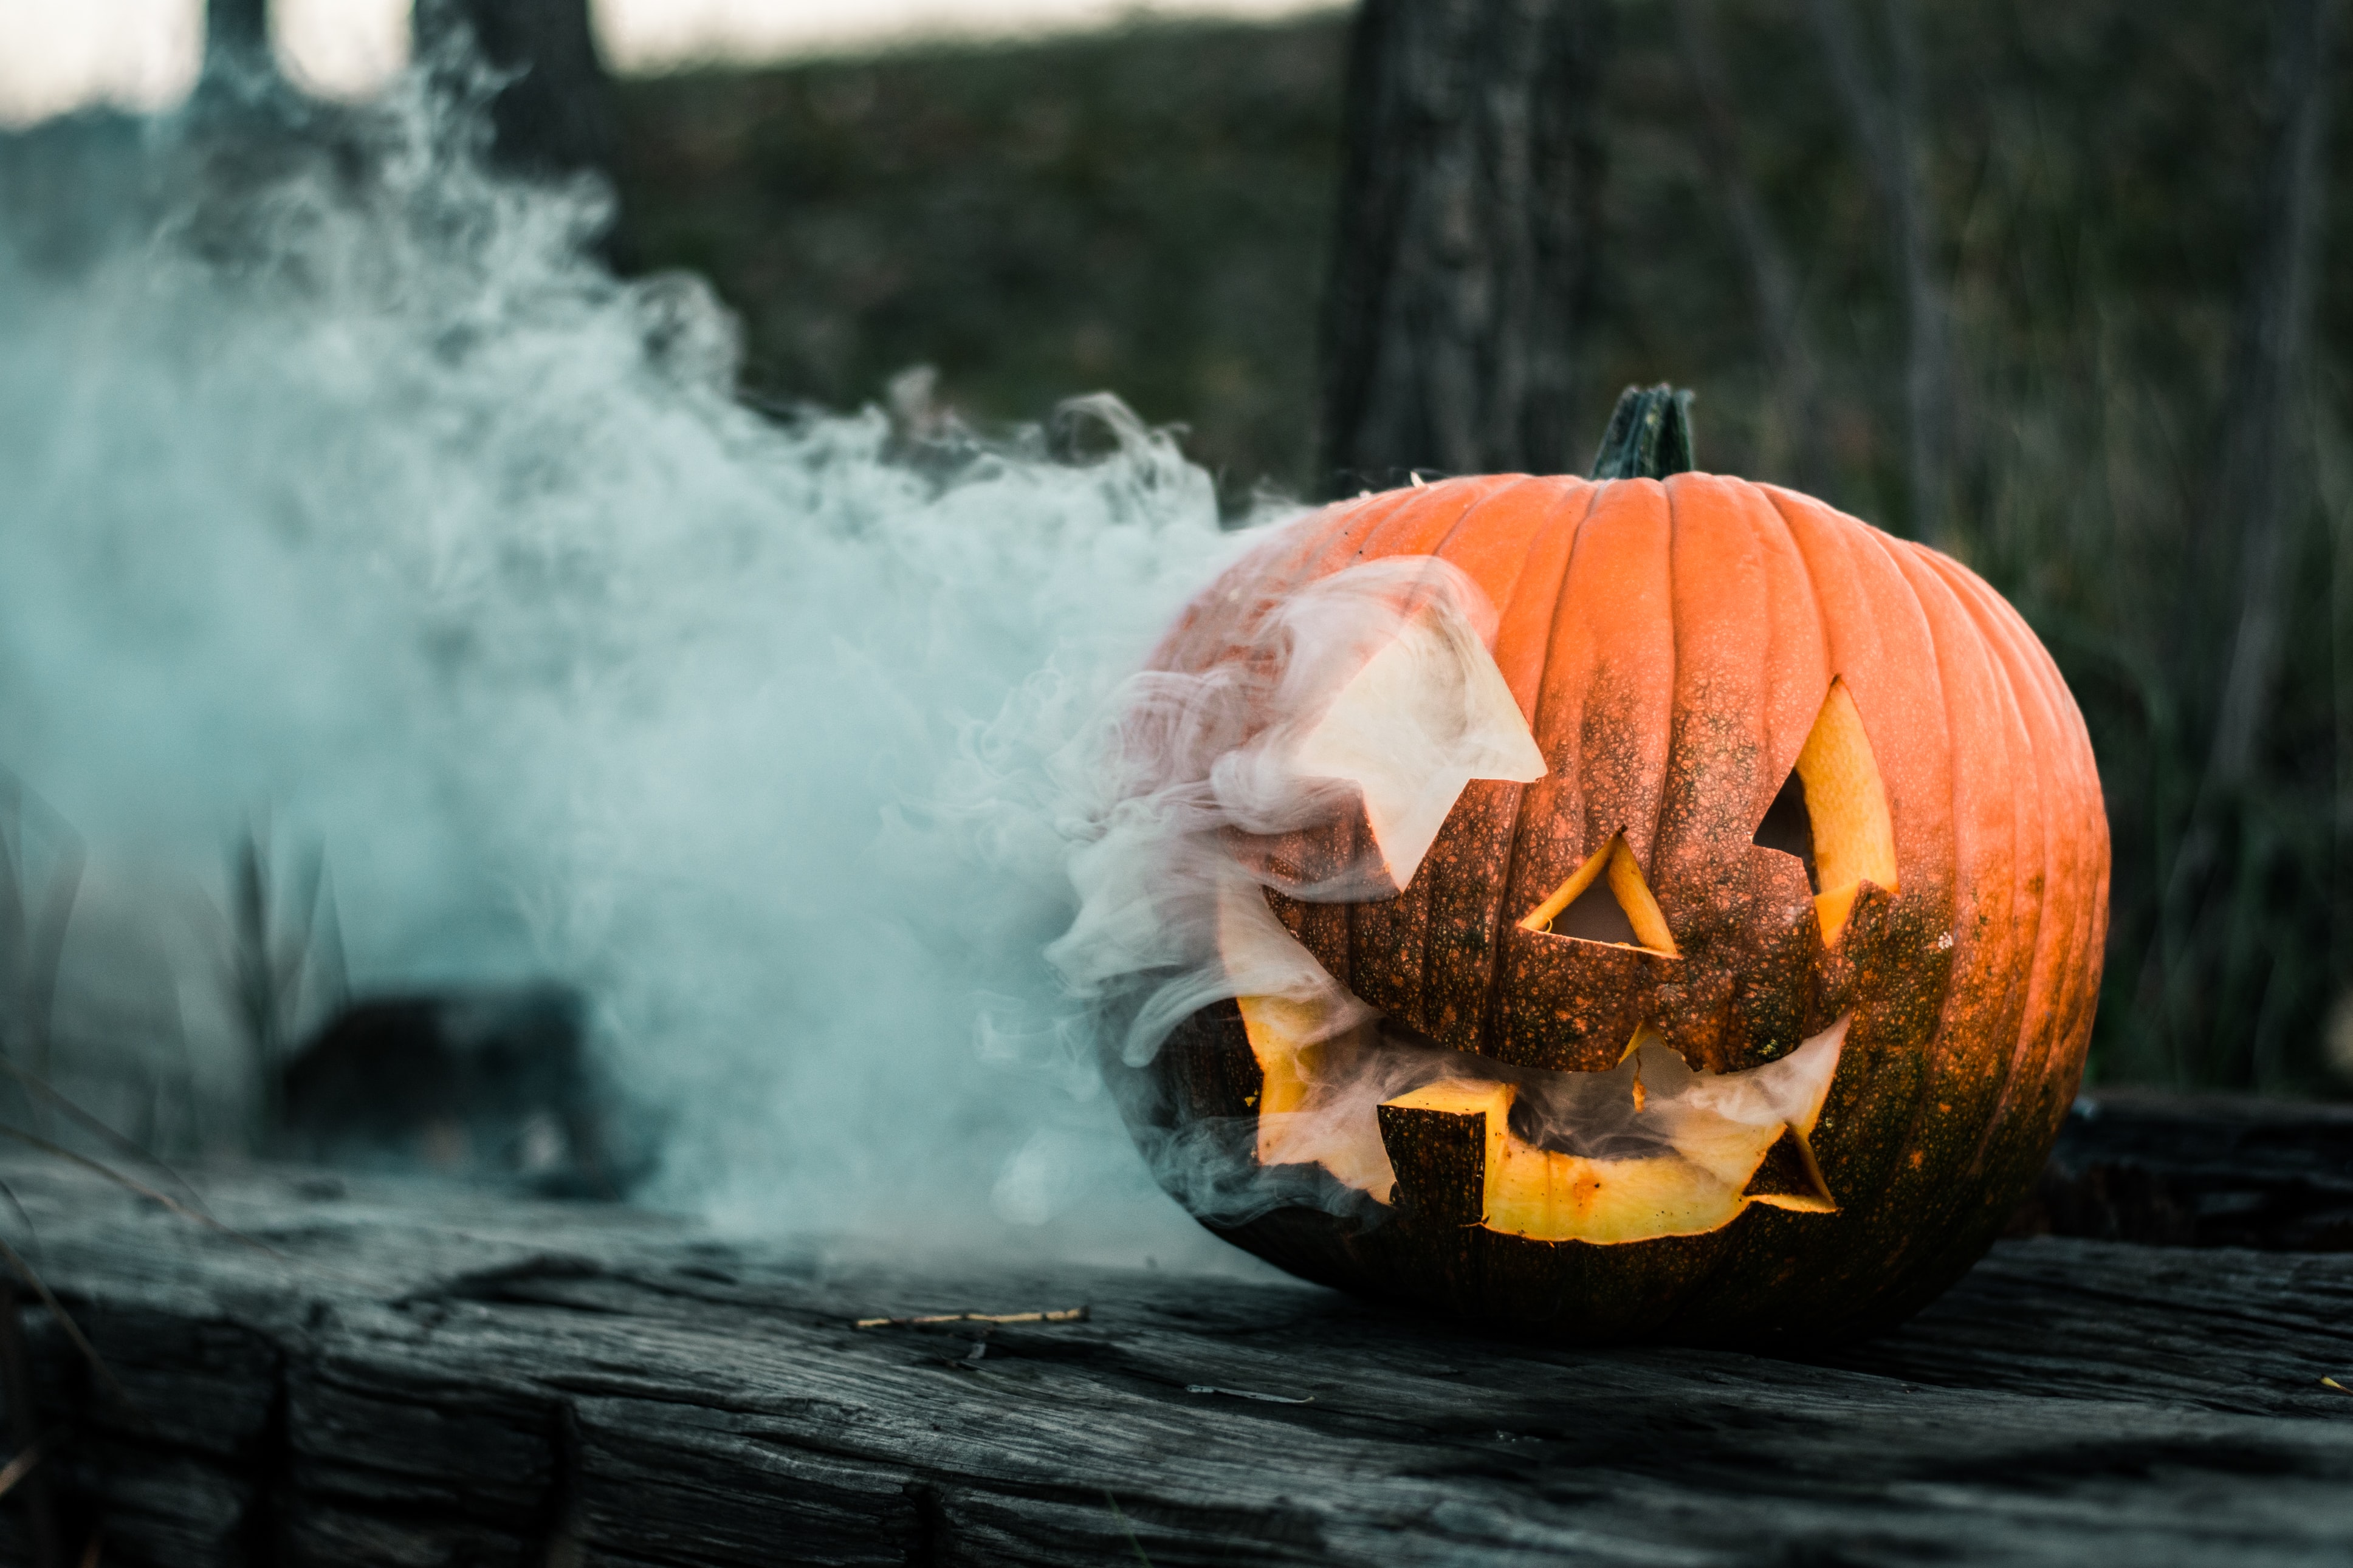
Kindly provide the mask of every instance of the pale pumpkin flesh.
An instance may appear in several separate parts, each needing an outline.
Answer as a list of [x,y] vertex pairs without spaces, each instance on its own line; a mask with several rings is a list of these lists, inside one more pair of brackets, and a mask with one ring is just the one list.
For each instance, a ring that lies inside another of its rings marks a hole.
[[1852,697],[1842,679],[1835,680],[1794,767],[1804,787],[1807,812],[1811,820],[1815,869],[1820,889],[1814,900],[1824,942],[1835,942],[1842,932],[1856,899],[1866,884],[1875,884],[1892,896],[1900,890],[1893,827],[1884,786]]

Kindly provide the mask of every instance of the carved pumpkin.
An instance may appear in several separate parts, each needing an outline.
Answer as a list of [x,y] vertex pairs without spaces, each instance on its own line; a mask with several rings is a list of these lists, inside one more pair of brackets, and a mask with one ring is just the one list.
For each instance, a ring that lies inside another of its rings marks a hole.
[[[1779,488],[1683,470],[1657,479],[1472,477],[1368,496],[1314,513],[1269,537],[1193,605],[1153,659],[1165,679],[1301,656],[1264,629],[1287,603],[1369,570],[1390,573],[1391,627],[1291,712],[1247,715],[1226,733],[1236,747],[1291,722],[1283,766],[1322,783],[1316,809],[1265,830],[1227,822],[1213,939],[1228,999],[1191,1011],[1146,1066],[1138,1127],[1158,1137],[1217,1131],[1224,1189],[1258,1183],[1258,1204],[1196,1206],[1228,1238],[1310,1279],[1569,1339],[1797,1343],[1865,1332],[1913,1312],[1977,1259],[2034,1179],[2077,1084],[2098,988],[2109,858],[2101,795],[2082,720],[2047,654],[2011,607],[1962,564]],[[1472,607],[1396,594],[1424,565]],[[1443,731],[1460,742],[1443,766],[1417,737]],[[1682,412],[1663,399],[1631,409],[1652,428]]]

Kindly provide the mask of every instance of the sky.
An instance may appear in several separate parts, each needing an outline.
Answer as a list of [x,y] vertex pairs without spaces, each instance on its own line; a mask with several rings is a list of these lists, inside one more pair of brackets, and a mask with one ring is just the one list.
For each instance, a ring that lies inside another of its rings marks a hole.
[[[999,37],[1100,26],[1140,15],[1270,16],[1330,7],[1334,0],[592,0],[605,58],[619,72],[648,73],[715,59],[756,60],[853,51],[923,37]],[[153,110],[178,100],[194,79],[202,45],[202,0],[0,0],[0,125],[23,124],[96,102]],[[363,96],[400,67],[406,55],[408,0],[275,0],[273,25],[278,53],[290,74],[312,90],[330,96]]]

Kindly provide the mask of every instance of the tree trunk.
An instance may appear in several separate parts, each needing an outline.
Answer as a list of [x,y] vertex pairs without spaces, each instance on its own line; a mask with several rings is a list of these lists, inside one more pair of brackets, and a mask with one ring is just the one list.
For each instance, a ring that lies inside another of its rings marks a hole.
[[[1737,113],[1713,24],[1712,0],[1672,0],[1681,50],[1698,109],[1699,147],[1716,204],[1730,224],[1748,275],[1774,395],[1765,478],[1789,478],[1799,489],[1820,495],[1827,489],[1828,465],[1820,426],[1819,360],[1802,318],[1797,270],[1747,170],[1742,153]],[[1787,476],[1769,471],[1786,463]]]
[[2262,230],[2254,267],[2239,309],[2221,453],[2207,518],[2239,522],[2241,599],[2207,768],[2210,788],[2228,792],[2242,786],[2252,775],[2269,716],[2284,625],[2285,585],[2303,493],[2295,437],[2307,346],[2315,328],[2315,290],[2327,192],[2326,148],[2330,82],[2327,63],[2336,25],[2337,0],[2285,0],[2279,12],[2272,65],[2275,132],[2264,184]]
[[269,0],[206,0],[205,17],[204,67],[208,74],[230,65],[247,68],[269,59]]
[[1906,330],[1905,392],[1911,531],[1918,538],[1939,543],[1951,540],[1950,469],[1953,441],[1952,386],[1947,290],[1936,269],[1933,206],[1921,167],[1926,111],[1916,23],[1911,0],[1885,0],[1885,17],[1890,65],[1886,91],[1874,85],[1859,30],[1845,0],[1809,0],[1810,14],[1829,61],[1834,84],[1861,146],[1873,185],[1892,223]]
[[1579,426],[1574,384],[1576,335],[1592,285],[1600,164],[1595,101],[1609,10],[1601,0],[1366,0],[1355,24],[1346,114],[1347,153],[1335,256],[1324,311],[1321,451],[1325,483],[1335,494],[1399,482],[1409,471],[1575,470]]
[[[2237,524],[2239,608],[2215,704],[2208,754],[2179,842],[2164,869],[2156,928],[2144,956],[2137,991],[2146,1030],[2165,1040],[2177,1074],[2193,1077],[2218,1055],[2233,1058],[2256,1026],[2234,1007],[2254,982],[2244,971],[2265,955],[2233,952],[2230,939],[2240,900],[2262,898],[2262,867],[2243,864],[2260,847],[2252,834],[2249,790],[2259,773],[2285,630],[2288,577],[2305,493],[2297,439],[2326,203],[2326,136],[2337,0],[2281,0],[2270,68],[2272,133],[2252,267],[2238,308],[2218,458],[2203,511],[2216,528]],[[2226,536],[2212,531],[2192,538],[2183,564],[2181,679],[2185,690],[2200,695],[2214,644],[2198,616],[2203,584],[2228,569]]]
[[414,28],[418,57],[463,47],[469,37],[482,61],[511,79],[497,94],[491,105],[494,158],[503,168],[543,176],[610,168],[618,132],[610,81],[596,47],[586,0],[417,0]]

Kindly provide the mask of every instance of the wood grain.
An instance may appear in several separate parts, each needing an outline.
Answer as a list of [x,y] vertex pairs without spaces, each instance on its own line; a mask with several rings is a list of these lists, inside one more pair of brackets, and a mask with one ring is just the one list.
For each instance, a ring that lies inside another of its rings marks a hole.
[[[1876,1342],[1808,1363],[1701,1351],[1584,1352],[1470,1335],[1302,1286],[996,1261],[882,1261],[838,1243],[727,1243],[643,1212],[265,1172],[206,1182],[217,1212],[279,1256],[243,1247],[69,1172],[16,1164],[4,1172],[39,1232],[39,1263],[144,1413],[105,1396],[38,1310],[25,1315],[48,1417],[66,1432],[55,1474],[74,1542],[102,1521],[108,1564],[1314,1563],[1318,1564],[2341,1563],[2353,1554],[2353,1398],[2318,1381],[2353,1382],[2353,1257],[2158,1248],[2072,1239],[2010,1240],[1920,1320]],[[856,1329],[856,1318],[1084,1305],[1084,1322]]]

